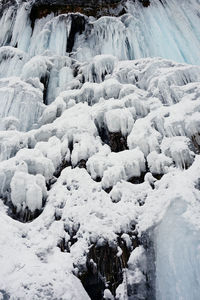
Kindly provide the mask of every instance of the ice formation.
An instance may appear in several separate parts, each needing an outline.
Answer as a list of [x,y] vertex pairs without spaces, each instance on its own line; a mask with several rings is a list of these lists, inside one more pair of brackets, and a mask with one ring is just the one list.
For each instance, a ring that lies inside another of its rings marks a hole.
[[200,168],[200,61],[199,57],[200,41],[199,0],[172,0],[130,1],[124,2],[111,0],[106,4],[102,0],[101,9],[91,1],[91,11],[78,0],[79,12],[69,11],[73,4],[63,6],[62,0],[46,5],[45,0],[27,1],[0,1],[0,299],[86,300],[90,299],[143,300],[198,300],[200,293],[200,220]]

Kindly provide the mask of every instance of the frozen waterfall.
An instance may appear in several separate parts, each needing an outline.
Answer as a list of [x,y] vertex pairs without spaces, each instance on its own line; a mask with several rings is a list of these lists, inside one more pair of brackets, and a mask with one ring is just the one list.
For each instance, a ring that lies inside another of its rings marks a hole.
[[[55,16],[54,13],[47,15],[40,19],[30,20],[29,16],[31,13],[31,1],[21,3],[16,13],[16,6],[11,6],[3,11],[0,23],[1,32],[0,35],[0,46],[8,45],[15,47],[27,53],[31,56],[43,54],[47,50],[54,54],[61,55],[65,55],[67,50],[72,50],[72,56],[80,61],[89,61],[94,55],[103,54],[112,54],[122,60],[131,59],[136,59],[146,57],[161,57],[170,59],[180,62],[184,62],[194,64],[200,64],[199,55],[200,40],[199,17],[199,0],[180,1],[174,0],[152,0],[150,6],[144,7],[140,2],[128,1],[126,4],[126,13],[119,18],[107,16],[97,20],[86,17],[81,20],[81,15],[74,21],[74,17],[69,15]],[[73,25],[78,21],[78,27]],[[72,30],[75,35],[72,39]]]
[[0,299],[25,300],[176,300],[199,300],[200,290],[200,82],[200,0],[131,0],[127,1],[113,0],[53,0],[0,0]]

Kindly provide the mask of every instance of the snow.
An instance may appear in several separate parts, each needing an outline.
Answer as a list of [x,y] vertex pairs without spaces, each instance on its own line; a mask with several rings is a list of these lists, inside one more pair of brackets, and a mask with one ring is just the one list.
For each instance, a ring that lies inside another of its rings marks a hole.
[[130,132],[133,126],[134,122],[132,115],[129,110],[125,109],[114,109],[105,113],[105,122],[107,125],[109,132],[113,133],[117,132],[121,132],[123,136],[124,135],[128,135]]
[[[52,14],[36,20],[33,29],[29,17],[31,2],[19,2],[5,9],[0,19],[0,224],[0,298],[23,299],[51,299],[76,300],[89,298],[79,278],[87,273],[87,256],[93,246],[100,248],[106,245],[116,250],[116,259],[124,260],[126,246],[129,257],[122,270],[123,280],[117,287],[115,296],[106,284],[101,296],[105,299],[129,300],[129,298],[166,300],[170,299],[197,300],[200,292],[199,272],[200,188],[199,154],[200,138],[200,107],[199,14],[199,2],[195,0],[183,1],[179,4],[177,0],[165,1],[152,0],[150,6],[145,8],[138,1],[126,3],[128,13],[120,17],[104,16],[98,19],[77,15],[84,18],[85,28],[81,34],[76,33],[72,53],[67,52],[73,14],[56,15]],[[21,216],[29,212],[33,218],[23,224]],[[113,139],[121,147],[119,152],[113,152]],[[149,297],[148,284],[153,291]],[[118,245],[120,238],[125,246]]]
[[194,152],[189,149],[190,140],[188,138],[184,137],[170,137],[172,138],[167,138],[163,139],[161,146],[162,152],[168,156],[172,158],[175,163],[176,166],[180,168],[184,168],[189,166],[192,164],[195,155]]
[[102,147],[101,142],[99,138],[95,138],[95,137],[87,133],[80,133],[82,134],[77,133],[79,134],[74,134],[73,139],[73,150],[71,154],[71,160],[72,166],[76,166],[77,165],[79,161],[84,160],[86,161],[90,157],[97,152]]
[[36,56],[32,58],[24,65],[24,66],[22,70],[22,79],[25,80],[29,79],[30,78],[37,78],[41,79],[43,77],[47,76],[47,73],[52,66],[52,64],[48,58],[41,56]]
[[112,294],[109,289],[105,289],[104,292],[104,299],[108,299],[106,300],[110,299],[108,300],[113,300],[114,298]]
[[90,63],[84,66],[84,65],[80,68],[80,72],[83,74],[85,81],[91,82],[95,82],[99,83],[103,81],[107,75],[112,74],[112,73],[117,62],[117,60],[115,56],[111,55],[98,55],[94,57],[93,57]]
[[138,119],[135,123],[135,125],[132,130],[127,140],[129,149],[132,149],[136,147],[139,147],[146,157],[150,152],[158,150],[159,148],[159,143],[161,139],[161,134],[151,126],[150,125],[149,123],[144,121],[144,119]]
[[42,201],[45,197],[46,195],[46,191],[45,180],[43,176],[39,174],[35,176],[26,173],[21,171],[16,170],[11,182],[11,200],[13,204],[17,209],[17,212],[19,212],[27,207],[32,212],[34,212],[37,208],[39,211],[42,207]]
[[161,153],[157,153],[156,151],[152,151],[147,157],[148,166],[150,170],[151,173],[156,174],[164,174],[168,172],[169,168],[173,163],[173,161],[171,157],[167,157],[165,154]]
[[[1,296],[8,295],[22,299],[42,299],[51,299],[52,297],[65,299],[69,300],[74,299],[89,299],[80,282],[71,272],[72,266],[70,258],[70,254],[62,253],[57,249],[53,250],[53,245],[48,244],[51,253],[46,263],[44,258],[45,254],[42,249],[48,245],[41,239],[41,235],[38,233],[35,237],[38,243],[40,240],[40,249],[34,252],[30,250],[30,246],[35,247],[30,241],[30,236],[34,236],[36,232],[33,233],[31,229],[27,225],[25,229],[16,225],[16,221],[13,220],[1,213],[1,253],[5,258],[9,256],[9,259],[1,259],[1,274],[0,278],[1,286]],[[5,230],[10,231],[10,240],[4,234]],[[24,240],[24,245],[21,244],[21,240]],[[53,232],[50,237],[53,238]],[[19,262],[19,257],[21,258]]]
[[36,149],[22,149],[17,153],[16,158],[16,160],[19,161],[23,161],[27,164],[29,173],[34,174],[34,175],[39,174],[43,175],[46,179],[47,180],[49,180],[52,176],[54,172],[54,168],[52,160],[49,159],[44,156],[40,150]]
[[93,179],[102,178],[102,188],[108,188],[115,185],[119,180],[127,180],[133,177],[140,177],[141,173],[145,171],[145,162],[143,153],[139,149],[135,149],[130,151],[126,150],[118,153],[109,153],[105,146],[104,149],[98,153],[92,156],[88,160],[87,165],[87,169]]

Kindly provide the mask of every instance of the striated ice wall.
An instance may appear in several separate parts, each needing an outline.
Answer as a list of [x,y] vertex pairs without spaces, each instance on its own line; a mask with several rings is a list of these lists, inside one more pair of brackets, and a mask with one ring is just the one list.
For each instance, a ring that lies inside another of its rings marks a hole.
[[[116,56],[120,59],[135,59],[145,57],[152,57],[159,56],[181,62],[196,64],[200,63],[198,54],[200,45],[199,14],[199,4],[198,0],[182,1],[173,0],[169,1],[152,0],[150,5],[146,7],[139,1],[129,1],[124,4],[124,15],[118,18],[104,17],[98,20],[86,18],[84,24],[79,24],[78,29],[70,21],[70,17],[54,17],[54,15],[62,12],[55,3],[48,6],[53,10],[46,12],[42,6],[36,6],[38,10],[41,10],[40,19],[32,19],[32,6],[31,2],[25,2],[19,5],[18,11],[14,5],[7,8],[2,12],[1,25],[0,44],[15,46],[31,55],[42,54],[45,50],[49,50],[56,54],[63,55],[66,53],[70,34],[75,35],[72,47],[73,56],[84,61],[89,59],[93,56],[99,54],[112,54]],[[79,6],[85,6],[82,2]]]

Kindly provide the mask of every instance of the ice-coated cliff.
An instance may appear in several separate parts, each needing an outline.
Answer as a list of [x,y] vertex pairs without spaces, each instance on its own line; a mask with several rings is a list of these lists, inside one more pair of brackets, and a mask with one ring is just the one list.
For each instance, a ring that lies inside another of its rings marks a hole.
[[102,1],[65,0],[0,1],[0,299],[25,300],[102,300],[199,300],[200,290],[200,91],[200,0]]

